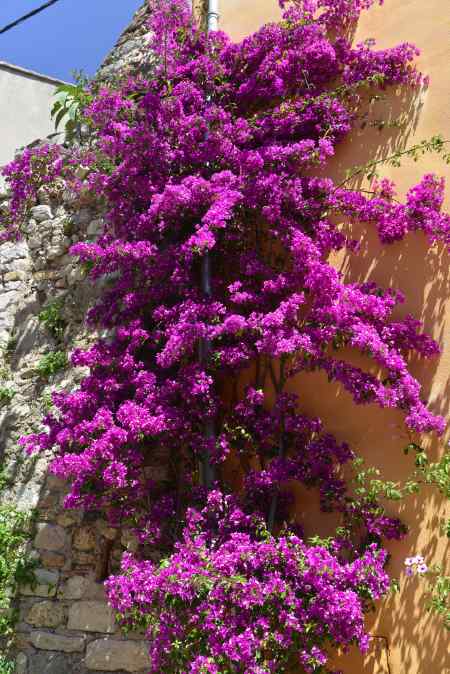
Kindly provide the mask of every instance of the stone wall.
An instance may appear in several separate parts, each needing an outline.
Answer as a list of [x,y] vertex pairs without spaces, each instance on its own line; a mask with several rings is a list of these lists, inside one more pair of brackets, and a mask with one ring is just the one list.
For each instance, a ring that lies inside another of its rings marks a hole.
[[129,73],[141,72],[147,74],[151,71],[153,63],[150,53],[146,46],[150,35],[148,31],[147,24],[149,14],[148,9],[148,4],[146,1],[141,8],[137,11],[131,23],[122,34],[113,49],[104,61],[97,74],[97,80],[104,82],[114,81],[118,77],[122,77]]
[[[62,507],[68,485],[47,472],[51,455],[26,457],[18,444],[19,436],[38,430],[49,405],[51,392],[74,389],[86,373],[83,368],[64,368],[48,378],[39,373],[42,358],[59,351],[69,354],[74,348],[87,347],[98,336],[84,326],[86,313],[101,289],[95,288],[69,254],[70,245],[80,240],[94,240],[102,228],[102,212],[97,203],[79,203],[62,184],[51,190],[41,189],[38,200],[23,227],[23,238],[20,242],[0,244],[0,389],[7,390],[13,398],[0,403],[0,464],[2,475],[1,503],[14,504],[18,509],[36,512],[30,548],[37,565],[35,586],[22,588],[16,601],[19,617],[16,633],[16,674],[86,674],[90,672],[140,673],[148,671],[147,645],[140,635],[123,637],[106,602],[102,581],[119,566],[123,551],[133,547],[133,538],[126,531],[118,532],[108,527],[101,513],[72,512]],[[99,80],[107,83],[131,71],[152,67],[146,42],[146,4],[137,13],[98,73]],[[39,318],[43,309],[56,302],[59,306],[63,330],[56,337]],[[8,207],[8,193],[0,182],[0,209]]]
[[[2,503],[12,503],[24,510],[36,509],[36,520],[33,531],[32,554],[37,561],[36,586],[22,588],[17,603],[19,618],[17,629],[17,674],[85,674],[89,672],[145,672],[148,664],[146,643],[137,636],[124,640],[105,601],[102,580],[118,567],[124,549],[134,544],[127,532],[119,534],[108,526],[100,513],[87,515],[63,509],[62,503],[68,487],[47,472],[50,456],[25,457],[17,442],[20,435],[37,430],[48,405],[50,392],[74,388],[85,373],[83,369],[66,368],[48,378],[39,374],[39,364],[46,355],[59,351],[69,352],[76,347],[86,347],[96,337],[85,328],[84,316],[98,293],[68,253],[69,247],[77,241],[94,239],[102,228],[102,215],[96,204],[79,205],[63,186],[50,194],[43,188],[39,194],[39,202],[31,209],[29,218],[23,227],[24,239],[17,243],[7,243],[0,246],[1,277],[0,296],[0,342],[2,347],[1,384],[15,395],[0,410],[0,437],[5,488],[1,496]],[[42,309],[56,301],[61,308],[60,314],[65,329],[56,338],[39,319]],[[0,208],[7,203],[7,193],[0,193]]]

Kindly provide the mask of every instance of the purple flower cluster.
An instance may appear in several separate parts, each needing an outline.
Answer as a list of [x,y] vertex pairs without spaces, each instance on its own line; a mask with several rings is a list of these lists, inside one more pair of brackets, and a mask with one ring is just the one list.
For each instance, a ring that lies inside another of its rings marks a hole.
[[[253,535],[244,515],[228,497],[214,491],[209,494],[207,506],[201,513],[189,512],[183,540],[177,543],[171,557],[158,564],[148,561],[137,561],[127,554],[123,562],[123,575],[109,580],[106,584],[110,600],[126,625],[146,629],[151,646],[151,672],[169,671],[190,673],[249,672],[261,674],[281,672],[302,664],[304,672],[317,672],[327,662],[328,656],[323,647],[326,643],[345,647],[355,643],[364,651],[369,644],[364,629],[364,612],[369,605],[388,590],[389,580],[384,568],[386,553],[373,544],[354,562],[344,562],[324,546],[309,546],[296,536],[287,533],[273,539],[261,526],[258,534]],[[216,529],[211,537],[212,524]]]
[[28,209],[36,204],[37,194],[40,187],[53,184],[56,178],[60,176],[63,169],[64,163],[58,146],[45,146],[32,149],[26,149],[15,161],[3,168],[2,172],[8,182],[11,192],[11,198],[7,212],[0,212],[0,243],[20,238],[20,225],[26,218]]
[[[108,335],[88,350],[73,353],[73,363],[91,368],[77,391],[53,395],[54,409],[45,419],[48,431],[22,440],[28,451],[54,449],[53,472],[71,482],[66,506],[107,511],[113,526],[132,526],[145,552],[151,544],[166,556],[162,564],[126,557],[122,574],[108,583],[111,601],[127,622],[145,626],[151,643],[154,672],[283,672],[300,663],[307,672],[325,671],[326,645],[367,644],[362,616],[367,604],[388,589],[382,538],[399,538],[404,532],[400,522],[387,516],[379,502],[349,497],[340,468],[353,456],[348,446],[325,432],[320,421],[301,415],[297,398],[286,393],[286,384],[301,371],[319,370],[342,385],[358,404],[372,403],[401,410],[410,431],[442,433],[445,422],[428,409],[419,383],[408,370],[410,352],[429,358],[440,350],[412,316],[397,317],[402,293],[370,283],[347,284],[328,260],[331,253],[347,249],[358,255],[358,243],[347,238],[338,223],[348,218],[376,227],[383,244],[404,238],[410,231],[423,230],[433,242],[449,243],[450,221],[441,211],[443,183],[429,175],[399,204],[388,181],[376,185],[372,196],[337,186],[331,179],[315,176],[353,126],[358,86],[416,85],[419,77],[412,63],[416,50],[408,44],[377,52],[369,42],[354,48],[345,36],[347,29],[371,0],[300,0],[286,5],[283,21],[265,26],[237,45],[221,32],[207,37],[195,28],[183,0],[164,0],[153,4],[152,47],[158,58],[153,79],[130,78],[118,89],[100,89],[85,112],[96,138],[81,161],[90,171],[81,189],[102,195],[109,207],[104,235],[96,243],[79,243],[71,249],[95,280],[103,278],[103,295],[88,317]],[[293,511],[291,486],[297,484],[319,490],[322,508],[339,513],[344,529],[329,546],[305,544]],[[7,168],[13,192],[10,234],[37,191],[37,178],[50,182],[65,171],[55,149],[38,150],[47,161],[37,177],[33,156],[27,154]],[[206,454],[216,466],[217,484],[209,496],[198,480],[199,465]],[[365,372],[345,360],[345,347],[364,354],[376,366]],[[202,263],[207,253],[212,267],[211,295],[202,292]],[[154,482],[151,466],[164,464],[168,478]],[[238,460],[238,484],[229,477],[228,464]]]

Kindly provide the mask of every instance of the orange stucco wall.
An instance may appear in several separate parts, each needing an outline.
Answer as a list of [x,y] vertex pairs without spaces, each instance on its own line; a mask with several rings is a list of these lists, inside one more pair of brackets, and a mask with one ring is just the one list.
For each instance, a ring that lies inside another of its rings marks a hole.
[[[374,7],[361,18],[355,36],[356,42],[372,36],[382,48],[404,41],[413,42],[422,49],[419,68],[431,76],[430,86],[416,95],[394,92],[372,113],[372,119],[393,119],[402,110],[405,124],[402,128],[366,129],[356,132],[340,149],[332,170],[337,177],[351,164],[363,164],[375,157],[387,156],[395,148],[406,147],[438,133],[450,139],[450,0],[386,0],[383,7]],[[419,553],[430,563],[440,563],[450,567],[449,544],[439,532],[440,523],[450,515],[448,505],[434,489],[424,488],[421,494],[401,503],[400,507],[389,505],[390,513],[398,512],[411,529],[405,542],[392,545],[391,570],[401,578],[401,592],[383,602],[377,614],[367,620],[369,631],[377,636],[368,655],[364,657],[355,651],[335,661],[347,674],[450,674],[450,640],[439,619],[425,612],[424,584],[417,580],[407,580],[403,572],[404,557]],[[334,261],[348,280],[374,280],[382,285],[392,285],[406,292],[407,300],[401,312],[411,312],[424,321],[425,327],[440,343],[443,349],[440,358],[427,362],[415,361],[411,363],[413,372],[423,384],[432,409],[450,419],[450,257],[441,246],[430,250],[421,234],[410,235],[405,242],[381,247],[373,231],[365,229],[358,232],[362,240],[362,255],[357,257],[341,256]],[[346,440],[372,465],[379,467],[387,479],[404,480],[413,472],[412,458],[404,456],[402,449],[408,442],[400,413],[378,409],[373,406],[357,407],[339,386],[328,384],[324,375],[303,375],[292,386],[301,396],[303,408],[311,414],[320,414],[327,426],[339,439]],[[221,0],[221,28],[238,40],[264,23],[277,18],[280,12],[276,0]],[[401,195],[427,172],[446,175],[450,186],[450,168],[438,157],[426,156],[419,164],[407,160],[400,169],[385,169],[384,174],[396,180]],[[298,494],[298,512],[307,530],[312,517],[325,533],[330,524],[324,516],[319,515],[310,495]],[[436,457],[449,439],[448,435],[444,440],[424,439],[431,455]],[[367,366],[362,357],[348,352],[348,358]]]

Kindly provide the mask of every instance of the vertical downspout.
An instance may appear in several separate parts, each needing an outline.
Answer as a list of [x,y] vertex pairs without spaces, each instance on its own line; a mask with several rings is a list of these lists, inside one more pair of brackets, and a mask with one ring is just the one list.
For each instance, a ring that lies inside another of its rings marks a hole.
[[219,21],[219,0],[209,0],[208,5],[207,23],[208,33],[214,32],[218,31]]
[[[212,297],[211,280],[211,260],[209,250],[203,255],[202,266],[202,289],[204,296],[208,299]],[[202,478],[203,484],[209,492],[215,480],[215,472],[214,467],[211,463],[209,454],[207,451],[202,458]],[[208,34],[218,30],[219,14],[219,0],[209,0],[208,4],[207,23]],[[203,363],[207,361],[209,357],[211,349],[211,342],[207,339],[202,339],[200,346],[200,359]],[[206,423],[205,428],[205,437],[210,440],[215,438],[214,422],[211,420]]]

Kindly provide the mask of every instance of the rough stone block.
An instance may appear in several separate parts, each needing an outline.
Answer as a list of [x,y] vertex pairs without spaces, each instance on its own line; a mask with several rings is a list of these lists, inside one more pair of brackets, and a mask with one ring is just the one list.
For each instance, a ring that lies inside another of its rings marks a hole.
[[66,560],[65,556],[59,553],[54,552],[50,551],[43,551],[40,556],[40,559],[43,566],[47,568],[62,568],[65,566]]
[[89,527],[83,527],[76,530],[74,534],[73,541],[73,547],[81,551],[90,551],[94,549],[96,544],[96,539],[94,531]]
[[108,634],[114,633],[116,629],[114,614],[113,610],[105,603],[98,601],[83,601],[72,605],[69,611],[69,615],[68,628],[72,630],[77,630],[91,632],[96,632]]
[[83,652],[85,647],[86,640],[85,637],[71,637],[40,631],[36,631],[31,634],[31,642],[34,647],[40,650],[58,651],[66,653]]
[[39,524],[37,528],[37,532],[34,543],[36,548],[58,552],[65,548],[67,541],[67,535],[64,529],[60,526],[47,524]]
[[63,598],[66,600],[75,600],[85,598],[91,600],[98,600],[105,601],[105,592],[103,584],[97,583],[93,580],[87,577],[76,575],[68,579],[63,591]]
[[65,615],[63,606],[54,602],[48,601],[43,601],[33,605],[26,615],[26,622],[37,627],[44,627],[55,628],[59,626],[64,620]]
[[28,596],[47,597],[52,597],[56,595],[58,581],[59,581],[59,572],[52,572],[45,569],[37,569],[35,572],[35,579],[36,583],[31,586],[30,585],[22,586],[20,591],[22,595]]
[[28,674],[70,674],[71,670],[70,663],[65,655],[55,653],[38,653],[31,658],[29,663]]
[[39,205],[31,208],[31,217],[38,222],[42,222],[47,220],[52,219],[53,215],[50,206],[46,205]]
[[76,514],[74,515],[70,513],[66,512],[64,512],[59,515],[58,514],[57,522],[59,525],[65,528],[69,527],[75,524],[79,521],[79,519]]
[[150,661],[148,653],[148,646],[145,642],[139,641],[121,641],[106,638],[90,642],[87,648],[85,663],[88,668],[95,671],[112,672],[116,671],[135,672],[145,670],[150,666]]
[[17,294],[13,292],[5,293],[0,296],[0,311],[5,311],[9,309],[17,304]]
[[2,268],[6,267],[9,263],[17,259],[26,258],[28,254],[27,245],[23,242],[12,243],[10,242],[6,242],[0,246],[0,260]]
[[16,658],[15,667],[15,674],[26,674],[27,672],[28,659],[25,653],[19,653]]

